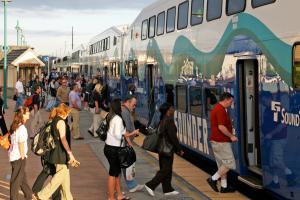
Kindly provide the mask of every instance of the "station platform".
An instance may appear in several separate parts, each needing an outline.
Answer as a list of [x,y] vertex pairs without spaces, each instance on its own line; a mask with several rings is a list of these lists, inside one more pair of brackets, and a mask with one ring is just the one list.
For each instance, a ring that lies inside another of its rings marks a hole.
[[[87,131],[92,121],[92,115],[86,111],[82,111],[80,115],[80,124],[81,134],[86,139],[79,141],[72,141],[72,150],[76,158],[80,161],[81,165],[78,169],[71,169],[71,189],[74,199],[79,200],[104,200],[108,198],[106,194],[107,188],[108,164],[103,152],[104,142],[90,136]],[[172,186],[181,193],[175,196],[167,197],[163,195],[161,185],[155,191],[155,197],[149,196],[145,189],[143,191],[132,193],[128,193],[122,177],[122,190],[126,192],[126,196],[139,200],[163,199],[186,200],[193,199],[197,200],[204,199],[248,199],[238,192],[227,194],[216,193],[210,188],[206,182],[209,175],[179,156],[175,156],[173,171]],[[136,145],[134,147],[137,155],[136,170],[136,179],[139,184],[143,184],[153,178],[159,167],[156,154],[149,153],[139,147],[142,143],[144,137],[141,135],[135,139]],[[11,171],[11,167],[8,158],[7,153],[4,149],[0,149],[0,199],[9,200],[9,180]],[[29,151],[27,166],[26,170],[30,186],[32,185],[41,170],[40,158]],[[9,101],[9,108],[5,117],[8,127],[12,121],[14,101]],[[49,113],[42,109],[42,119],[47,120]]]

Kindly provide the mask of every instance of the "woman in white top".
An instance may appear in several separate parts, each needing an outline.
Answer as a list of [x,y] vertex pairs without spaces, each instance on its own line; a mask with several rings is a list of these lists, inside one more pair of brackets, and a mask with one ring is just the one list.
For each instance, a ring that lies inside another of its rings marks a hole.
[[119,160],[118,155],[119,147],[120,149],[123,136],[130,146],[131,144],[129,137],[134,136],[140,134],[138,129],[130,133],[126,132],[125,124],[121,116],[121,103],[120,99],[114,99],[111,103],[111,108],[109,113],[107,119],[109,123],[109,128],[107,134],[107,138],[105,142],[104,153],[110,165],[108,181],[108,200],[114,200],[116,199],[114,195],[117,191],[117,200],[130,199],[130,198],[123,196],[120,185],[120,177],[121,169]]
[[23,107],[18,109],[15,114],[13,121],[10,128],[11,138],[11,144],[8,153],[10,162],[12,167],[12,171],[10,183],[10,199],[15,200],[19,199],[18,196],[20,187],[23,192],[26,200],[32,199],[32,192],[28,184],[26,175],[25,170],[27,156],[28,148],[27,142],[28,136],[27,128],[24,125],[29,118],[30,113],[28,108]]

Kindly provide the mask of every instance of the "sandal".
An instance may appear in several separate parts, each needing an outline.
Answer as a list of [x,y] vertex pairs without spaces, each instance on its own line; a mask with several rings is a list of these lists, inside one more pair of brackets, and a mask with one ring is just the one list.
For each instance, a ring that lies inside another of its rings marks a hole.
[[117,200],[130,200],[131,198],[132,197],[124,196],[120,199],[118,197]]

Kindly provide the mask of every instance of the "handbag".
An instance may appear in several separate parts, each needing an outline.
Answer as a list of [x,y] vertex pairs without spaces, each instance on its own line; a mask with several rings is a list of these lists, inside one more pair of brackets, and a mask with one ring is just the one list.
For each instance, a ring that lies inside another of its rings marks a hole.
[[[134,150],[133,147],[128,145],[123,135],[121,142],[120,147],[120,148],[118,152],[118,156],[121,168],[127,168],[132,165],[132,164],[136,162],[136,155]],[[125,147],[122,147],[122,144],[124,140],[125,142]]]
[[[108,120],[107,117],[109,115],[106,115],[105,119],[102,120],[97,130],[96,129],[96,134],[99,136],[100,140],[105,141],[107,137],[107,133],[109,126]],[[113,116],[112,117],[113,119]]]
[[158,129],[152,129],[151,132],[148,128],[148,134],[144,139],[142,146],[142,148],[146,150],[151,152],[158,153],[157,148],[159,136],[157,132]]
[[165,156],[172,156],[173,152],[173,144],[169,143],[167,140],[165,135],[161,135],[163,136],[159,138],[158,146],[157,148],[158,154]]
[[15,101],[17,101],[18,97],[16,94],[14,94],[13,99]]

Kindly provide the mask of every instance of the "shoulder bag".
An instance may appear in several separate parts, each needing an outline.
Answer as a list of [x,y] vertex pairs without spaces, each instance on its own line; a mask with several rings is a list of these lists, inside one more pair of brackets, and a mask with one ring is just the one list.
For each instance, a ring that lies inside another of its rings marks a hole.
[[[134,150],[133,147],[128,145],[124,136],[123,136],[121,141],[120,148],[118,154],[120,165],[121,168],[127,168],[132,165],[132,164],[136,162],[136,155]],[[122,144],[124,140],[125,146],[126,147],[122,147]]]
[[144,139],[142,147],[144,149],[151,152],[158,153],[157,151],[157,147],[159,138],[158,132],[158,128],[156,129],[152,129],[151,132],[148,128],[148,134]]

